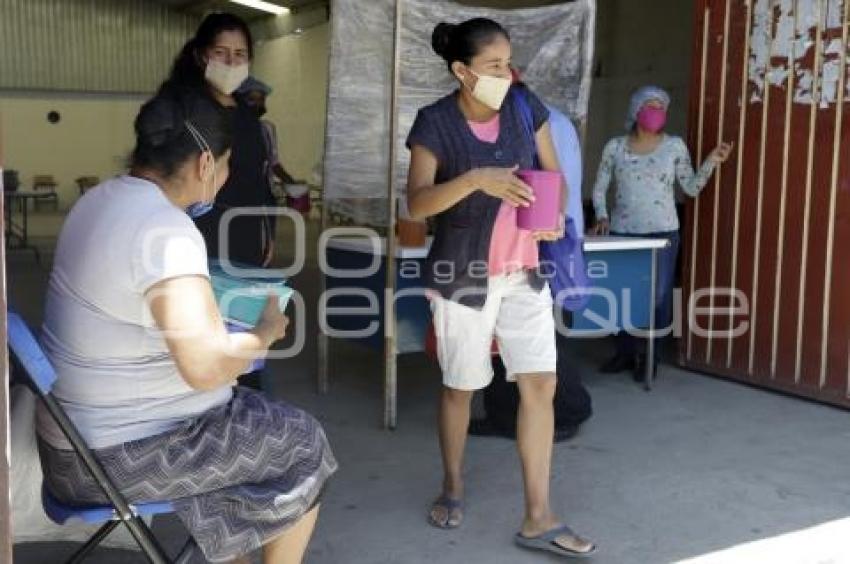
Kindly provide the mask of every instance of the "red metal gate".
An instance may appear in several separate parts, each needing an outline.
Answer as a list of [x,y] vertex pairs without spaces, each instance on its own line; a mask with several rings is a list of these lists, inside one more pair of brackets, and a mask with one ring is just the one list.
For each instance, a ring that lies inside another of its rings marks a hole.
[[[684,231],[684,291],[685,330],[680,349],[680,362],[690,368],[850,407],[850,258],[843,252],[850,249],[850,70],[848,63],[848,16],[850,0],[696,0],[695,41],[689,135],[692,152],[699,161],[722,139],[737,144],[731,158],[717,172],[699,198],[691,203]],[[736,297],[724,289],[738,289]]]

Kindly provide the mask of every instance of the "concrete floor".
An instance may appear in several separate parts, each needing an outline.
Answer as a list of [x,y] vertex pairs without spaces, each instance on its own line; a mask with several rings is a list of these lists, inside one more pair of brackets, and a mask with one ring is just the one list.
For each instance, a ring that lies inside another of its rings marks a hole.
[[[597,564],[647,564],[681,562],[700,564],[850,564],[850,448],[850,418],[846,412],[664,366],[656,390],[647,394],[624,375],[600,375],[594,369],[608,353],[608,342],[574,344],[575,361],[593,395],[595,414],[573,441],[555,447],[552,483],[554,505],[566,521],[598,543]],[[522,516],[520,470],[513,442],[501,439],[471,438],[467,454],[468,505],[465,526],[450,533],[428,527],[424,515],[440,484],[440,468],[434,420],[440,372],[420,355],[405,356],[400,364],[399,429],[393,433],[381,430],[381,355],[346,343],[332,343],[332,391],[323,397],[314,392],[315,339],[307,339],[307,350],[291,361],[272,361],[268,389],[276,396],[307,409],[323,422],[341,466],[324,501],[320,522],[306,561],[312,564],[526,563],[555,562],[557,558],[523,552],[511,543]],[[9,300],[34,321],[39,319],[47,270],[35,267],[31,255],[11,254],[8,265]],[[59,562],[74,546],[66,542],[17,545],[15,563]],[[182,527],[174,519],[163,519],[153,526],[171,548],[182,542]],[[144,562],[140,554],[104,549],[91,558],[91,563]],[[315,268],[310,268],[292,282],[306,293],[307,303],[315,303]],[[40,244],[46,252],[51,245],[49,220]],[[315,319],[308,319],[308,334],[313,335]]]

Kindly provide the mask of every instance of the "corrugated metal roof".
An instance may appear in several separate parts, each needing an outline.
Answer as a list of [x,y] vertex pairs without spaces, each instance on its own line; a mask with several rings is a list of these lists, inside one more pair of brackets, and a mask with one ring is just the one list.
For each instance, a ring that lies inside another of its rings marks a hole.
[[0,89],[105,92],[152,92],[166,75],[175,56],[197,26],[199,15],[178,12],[162,4],[148,0],[3,0],[0,4]]

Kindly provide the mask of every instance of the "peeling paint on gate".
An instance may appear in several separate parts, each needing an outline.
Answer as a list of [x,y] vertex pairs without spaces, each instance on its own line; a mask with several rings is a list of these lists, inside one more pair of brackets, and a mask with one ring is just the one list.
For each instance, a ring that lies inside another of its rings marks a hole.
[[[755,0],[750,48],[749,82],[754,85],[750,102],[762,102],[765,84],[780,88],[786,86],[789,71],[795,73],[794,102],[800,104],[819,103],[823,109],[837,102],[841,70],[842,48],[841,32],[844,7],[843,0]],[[819,32],[824,36],[821,68],[817,69],[805,68],[803,62],[813,57],[812,51],[817,44],[816,38]],[[850,101],[850,69],[848,69],[847,86],[845,101]],[[814,84],[817,76],[820,85]]]

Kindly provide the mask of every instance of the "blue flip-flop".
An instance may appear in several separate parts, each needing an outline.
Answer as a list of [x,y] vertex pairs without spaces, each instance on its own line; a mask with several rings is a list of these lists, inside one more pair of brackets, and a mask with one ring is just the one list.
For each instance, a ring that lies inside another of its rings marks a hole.
[[[463,519],[464,503],[462,499],[453,499],[443,494],[434,501],[429,512],[428,519],[429,524],[440,529],[454,529],[460,526]],[[432,516],[435,507],[445,508],[447,512],[447,518],[444,524],[435,520]],[[452,524],[452,513],[459,510],[460,512],[460,519],[454,524]]]
[[593,544],[589,550],[582,552],[566,548],[555,542],[557,538],[565,534],[578,539],[582,538],[577,535],[567,526],[559,526],[540,535],[532,537],[527,537],[518,532],[515,536],[515,540],[516,544],[524,548],[535,550],[547,551],[564,557],[577,558],[586,558],[592,556],[598,548]]

